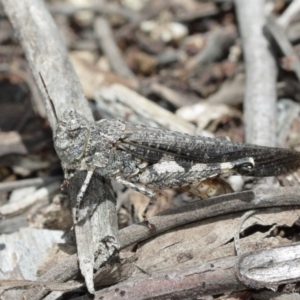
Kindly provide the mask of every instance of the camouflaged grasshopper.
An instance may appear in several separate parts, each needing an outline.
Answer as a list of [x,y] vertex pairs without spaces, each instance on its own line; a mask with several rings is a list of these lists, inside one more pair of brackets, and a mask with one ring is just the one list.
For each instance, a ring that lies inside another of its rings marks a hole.
[[[82,169],[88,170],[86,178],[77,197],[77,209],[79,208],[94,172],[107,178],[112,179],[147,196],[150,200],[143,213],[144,221],[149,207],[156,200],[157,194],[156,190],[167,188],[186,188],[208,178],[213,178],[221,175],[236,174],[261,177],[266,176],[273,176],[290,172],[296,170],[300,165],[300,152],[288,149],[265,147],[247,144],[232,142],[226,138],[211,138],[196,136],[115,120],[109,120],[103,119],[97,122],[91,122],[73,109],[67,109],[61,118],[57,119],[57,125],[54,134],[54,144],[56,151],[62,162],[66,180],[70,178],[75,170]],[[55,115],[55,109],[44,82],[41,78]]]

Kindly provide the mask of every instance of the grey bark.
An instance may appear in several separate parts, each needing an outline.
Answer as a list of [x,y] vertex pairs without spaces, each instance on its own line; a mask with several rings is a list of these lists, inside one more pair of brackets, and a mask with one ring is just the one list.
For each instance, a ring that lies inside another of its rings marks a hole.
[[[26,55],[30,68],[40,90],[46,99],[44,88],[39,77],[39,72],[43,77],[50,95],[53,101],[58,118],[60,118],[66,109],[71,108],[75,109],[87,118],[88,120],[93,121],[92,113],[85,98],[83,91],[78,78],[70,61],[65,45],[51,16],[45,6],[43,1],[39,0],[29,0],[19,1],[1,0],[2,4]],[[117,234],[117,218],[115,205],[110,183],[94,176],[92,184],[95,187],[89,196],[93,199],[96,208],[94,212],[93,217],[86,222],[90,222],[87,227],[92,228],[91,241],[97,243],[96,245],[92,243],[88,244],[78,245],[78,247],[85,247],[85,251],[80,251],[82,255],[78,258],[81,262],[85,261],[85,253],[93,252],[93,260],[102,261],[106,259],[112,251],[118,247]],[[93,284],[92,280],[94,263],[90,257],[86,260],[88,264],[81,263],[81,269],[85,277],[91,279],[86,281],[89,291],[93,293]],[[55,131],[56,121],[49,101],[45,101],[47,116],[53,130]],[[30,291],[23,296],[27,299],[31,299],[39,293],[44,295],[44,291],[39,289]],[[108,237],[114,240],[108,248],[106,241]],[[72,184],[77,184],[77,181],[71,183],[71,188],[76,189]],[[76,238],[82,240],[81,235]],[[101,199],[102,195],[106,199]],[[106,252],[102,249],[107,249]]]
[[276,146],[276,141],[275,137],[276,129],[276,83],[277,71],[275,61],[270,49],[269,43],[264,34],[265,18],[264,8],[265,0],[255,0],[251,1],[245,0],[235,0],[240,31],[242,37],[243,45],[244,57],[246,65],[246,93],[244,101],[244,112],[246,128],[246,141],[250,143],[267,146]]

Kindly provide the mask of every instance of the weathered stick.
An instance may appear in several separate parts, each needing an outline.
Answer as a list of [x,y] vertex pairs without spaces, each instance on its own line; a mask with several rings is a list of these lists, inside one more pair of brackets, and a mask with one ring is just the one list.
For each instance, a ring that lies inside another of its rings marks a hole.
[[246,73],[247,77],[246,84],[246,93],[244,103],[244,111],[246,130],[246,141],[250,143],[267,146],[276,146],[275,137],[276,129],[276,83],[277,71],[275,61],[270,51],[269,43],[264,34],[265,19],[264,8],[264,0],[255,0],[251,1],[243,0],[235,0],[240,31],[242,36],[244,56],[246,65]]
[[94,24],[95,33],[98,39],[102,49],[108,59],[110,64],[112,68],[118,75],[126,77],[133,78],[134,76],[133,72],[129,68],[126,64],[118,47],[116,43],[113,38],[113,33],[111,29],[110,25],[108,21],[105,17],[97,17]]
[[153,232],[148,230],[146,226],[140,226],[143,224],[134,224],[123,229],[119,233],[121,249],[137,242],[140,242],[146,239],[176,227],[182,226],[191,222],[194,222],[208,218],[215,217],[232,213],[270,207],[287,206],[298,205],[300,197],[296,194],[300,191],[299,187],[286,187],[267,190],[258,190],[254,193],[251,191],[224,195],[193,203],[182,207],[165,211],[156,216],[149,218],[149,221],[155,229]]
[[[299,243],[268,249],[262,249],[244,254],[239,257],[228,257],[207,262],[183,267],[172,270],[163,270],[155,272],[151,274],[136,274],[127,280],[111,287],[96,292],[96,299],[153,299],[156,297],[160,299],[173,299],[173,297],[182,299],[191,298],[196,294],[197,296],[210,294],[214,295],[222,293],[229,293],[247,289],[248,288],[268,288],[277,289],[280,284],[287,283],[293,283],[299,279],[300,275],[299,268],[296,266],[299,259]],[[61,284],[54,282],[44,282],[38,283],[22,281],[16,281],[14,282],[3,282],[3,287],[18,286],[23,289],[30,284],[53,290],[67,290],[81,286],[77,283],[71,282],[67,284]],[[87,300],[91,298],[86,295],[79,299]],[[131,265],[134,269],[134,263],[127,262],[127,268]],[[122,272],[121,268],[117,272]]]
[[19,180],[15,181],[7,182],[0,183],[0,190],[1,192],[8,191],[13,191],[11,190],[22,188],[31,186],[33,187],[37,187],[43,185],[48,184],[56,180],[62,180],[62,176],[52,176],[54,177],[48,176],[50,177],[38,178],[34,178]]
[[134,21],[139,19],[140,15],[136,12],[126,7],[121,6],[116,3],[105,3],[105,5],[99,1],[94,3],[96,4],[88,6],[77,6],[66,3],[56,3],[48,4],[47,6],[51,13],[56,14],[63,14],[69,16],[73,15],[79,12],[89,12],[101,14],[114,15],[119,15],[129,20]]
[[[74,108],[89,120],[93,122],[93,117],[83,93],[83,91],[78,78],[69,59],[68,54],[57,28],[51,16],[44,5],[43,1],[37,0],[27,0],[14,2],[9,0],[2,0],[3,7],[18,37],[26,55],[31,70],[41,92],[45,95],[45,91],[39,76],[39,72],[43,77],[50,95],[53,101],[57,116],[61,117],[65,110],[69,108]],[[92,189],[90,197],[94,198],[94,203],[97,207],[94,212],[92,223],[88,227],[93,229],[91,241],[94,243],[83,245],[92,250],[94,255],[99,255],[93,259],[98,260],[100,255],[107,258],[107,254],[110,253],[110,247],[114,249],[118,247],[117,234],[117,219],[115,205],[110,184],[95,177],[92,183],[94,187],[99,187]],[[55,130],[56,122],[50,103],[46,100],[46,106],[47,116],[53,130]],[[86,278],[92,278],[94,262],[87,258],[89,264],[83,272]],[[25,295],[25,299],[29,299],[34,295],[36,298],[38,292],[42,293],[44,292],[39,290]],[[93,293],[93,282],[91,280],[86,282],[89,291]],[[109,236],[110,242],[110,246],[106,245],[106,240]],[[101,195],[109,197],[101,200]],[[104,203],[105,209],[99,208]],[[84,256],[78,259],[84,261]],[[102,251],[106,249],[109,251]]]
[[[228,257],[224,259],[215,260],[202,264],[185,267],[173,270],[164,270],[148,275],[140,275],[103,290],[96,292],[96,299],[129,299],[133,300],[144,299],[190,299],[196,296],[213,295],[240,291],[249,288],[257,289],[266,287],[276,290],[280,284],[297,282],[300,277],[299,266],[298,268],[300,243],[296,244],[268,249],[263,249],[244,254],[240,257]],[[89,300],[85,296],[83,300]]]
[[[255,209],[277,207],[286,207],[299,205],[300,191],[300,187],[286,187],[284,188],[279,188],[260,190],[254,192],[246,192],[224,195],[202,201],[198,201],[182,207],[165,211],[159,215],[149,218],[149,221],[156,230],[150,231],[144,223],[131,225],[119,231],[120,246],[121,250],[135,243],[143,241],[156,235],[186,224],[218,216]],[[77,260],[77,255],[73,255],[65,260],[62,264],[56,266],[41,277],[41,281],[54,282],[64,282],[70,279],[76,275],[78,271]],[[37,293],[31,300],[36,300],[41,299]],[[109,277],[106,275],[106,282],[109,283]],[[116,282],[112,280],[114,284]]]
[[[102,16],[98,16],[95,20],[94,24],[94,28],[95,34],[99,41],[100,45],[108,60],[112,68],[118,75],[130,78],[134,78],[135,77],[133,73],[128,66],[122,56],[122,54],[114,38],[114,35],[110,26],[109,22],[106,17]],[[99,1],[105,7],[107,2],[104,0]]]
[[284,29],[286,29],[296,15],[299,13],[300,9],[300,1],[298,0],[293,0],[281,15],[278,19],[278,22],[280,26]]
[[104,87],[98,90],[95,94],[95,99],[97,102],[97,107],[109,117],[116,119],[120,119],[120,118],[133,123],[140,123],[151,126],[164,128],[166,129],[183,132],[190,134],[195,134],[196,131],[195,126],[189,123],[137,93],[124,86],[119,84],[115,84],[109,87]]
[[285,56],[290,60],[289,67],[294,71],[296,76],[297,76],[298,80],[300,80],[300,61],[297,54],[284,31],[277,23],[275,18],[271,15],[270,14],[267,18],[266,25],[268,29],[276,41],[278,45],[281,49]]

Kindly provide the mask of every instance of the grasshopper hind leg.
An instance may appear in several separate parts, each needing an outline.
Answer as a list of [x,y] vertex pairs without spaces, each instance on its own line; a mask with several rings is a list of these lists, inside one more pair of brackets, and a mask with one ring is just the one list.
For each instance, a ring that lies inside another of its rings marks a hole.
[[139,175],[139,183],[152,189],[179,188],[202,181],[209,178],[214,178],[223,175],[239,174],[239,172],[251,172],[254,165],[254,160],[251,158],[243,158],[231,162],[215,163],[197,163],[190,165],[186,165],[185,162],[169,161],[163,161],[155,164],[146,169],[144,172]]
[[152,227],[147,218],[147,213],[152,205],[154,205],[157,200],[157,194],[153,191],[142,186],[129,182],[121,177],[122,176],[116,176],[118,177],[114,178],[115,180],[121,184],[122,184],[128,188],[130,188],[141,193],[146,196],[150,199],[145,208],[142,215],[144,221],[151,230],[152,228]]
[[229,174],[235,171],[238,173],[240,168],[243,168],[243,171],[251,170],[254,165],[254,162],[252,158],[244,158],[235,161],[222,163],[214,163],[206,164],[196,163],[185,168],[176,161],[162,161],[147,168],[142,172],[133,177],[130,182],[119,175],[114,177],[113,179],[127,187],[135,190],[145,195],[150,199],[143,213],[143,218],[150,228],[151,228],[146,216],[149,209],[157,200],[157,194],[152,190],[170,188],[179,188],[193,184],[198,183],[203,180],[216,177],[225,174]]

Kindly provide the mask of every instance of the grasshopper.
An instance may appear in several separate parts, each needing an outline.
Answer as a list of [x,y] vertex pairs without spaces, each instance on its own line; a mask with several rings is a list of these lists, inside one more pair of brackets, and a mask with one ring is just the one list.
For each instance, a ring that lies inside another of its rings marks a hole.
[[73,109],[66,109],[61,118],[57,117],[54,106],[43,79],[40,75],[42,81],[55,116],[57,121],[56,129],[53,133],[56,152],[61,160],[66,180],[70,178],[76,169],[87,169],[87,175],[77,197],[76,209],[78,210],[94,173],[116,181],[147,196],[150,200],[143,213],[143,219],[147,220],[146,215],[149,208],[155,201],[157,197],[157,190],[168,188],[185,188],[209,178],[213,178],[223,175],[236,174],[261,177],[289,173],[300,167],[300,152],[288,149],[267,147],[241,143],[232,142],[226,138],[211,138],[192,135],[134,124],[124,121],[103,119],[97,122],[90,122],[82,115]]

